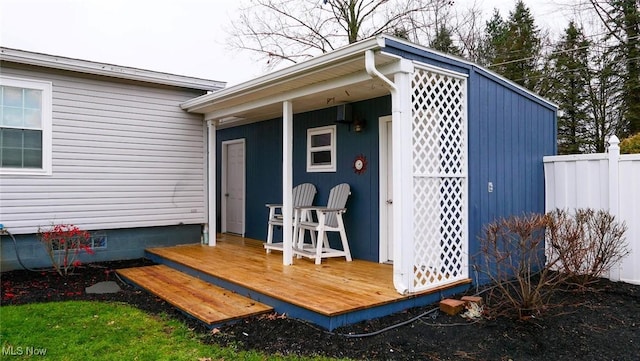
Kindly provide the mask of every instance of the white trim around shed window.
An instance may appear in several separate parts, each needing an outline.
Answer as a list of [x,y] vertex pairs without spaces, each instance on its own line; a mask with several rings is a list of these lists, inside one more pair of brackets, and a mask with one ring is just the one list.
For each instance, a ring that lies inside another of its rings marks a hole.
[[[337,161],[336,162],[337,155],[337,137],[336,135],[337,129],[335,125],[327,126],[307,129],[307,172],[336,172],[337,166],[336,167]],[[313,137],[322,135],[329,136],[329,144],[325,144],[316,146],[311,145]],[[314,162],[314,155],[320,153],[329,154],[329,161],[327,162],[318,163]]]
[[45,81],[5,76],[0,76],[0,85],[19,88],[41,90],[42,92],[42,117],[41,121],[42,141],[42,168],[4,168],[0,167],[0,175],[52,175],[52,83]]

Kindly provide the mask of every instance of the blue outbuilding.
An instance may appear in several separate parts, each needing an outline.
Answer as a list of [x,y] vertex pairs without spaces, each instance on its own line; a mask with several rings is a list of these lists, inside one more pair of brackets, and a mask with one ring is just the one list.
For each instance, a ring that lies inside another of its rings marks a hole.
[[[345,227],[352,256],[358,259],[393,263],[393,282],[397,291],[404,294],[432,289],[475,277],[472,260],[479,250],[478,240],[484,224],[500,217],[545,211],[543,156],[556,154],[556,105],[479,65],[389,36],[377,36],[241,84],[198,97],[182,104],[183,110],[204,115],[208,129],[208,235],[218,232],[236,233],[255,239],[267,239],[267,203],[283,203],[284,225],[276,236],[284,240],[283,264],[298,262],[293,250],[292,188],[299,183],[312,183],[317,187],[316,204],[325,204],[331,188],[340,183],[349,183],[351,191],[346,207]],[[341,247],[337,237],[331,238],[332,246]],[[215,237],[209,235],[208,243],[215,247]]]

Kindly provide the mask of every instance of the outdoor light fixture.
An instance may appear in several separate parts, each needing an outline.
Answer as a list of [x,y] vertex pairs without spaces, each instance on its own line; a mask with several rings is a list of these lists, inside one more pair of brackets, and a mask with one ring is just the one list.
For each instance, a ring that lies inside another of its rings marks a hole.
[[360,132],[365,129],[366,124],[366,120],[364,119],[356,118],[353,122],[355,132]]
[[336,109],[336,123],[343,124],[347,124],[349,127],[349,131],[351,131],[351,125],[354,125],[354,132],[360,132],[364,129],[366,125],[366,119],[361,119],[353,115],[352,108],[351,104],[345,103],[343,104],[339,104]]

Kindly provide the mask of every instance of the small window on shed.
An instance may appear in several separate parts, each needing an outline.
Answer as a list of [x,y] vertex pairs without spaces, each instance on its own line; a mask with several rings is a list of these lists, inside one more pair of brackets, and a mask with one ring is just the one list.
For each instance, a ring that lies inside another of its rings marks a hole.
[[336,125],[317,128],[311,128],[307,130],[307,172],[336,172]]

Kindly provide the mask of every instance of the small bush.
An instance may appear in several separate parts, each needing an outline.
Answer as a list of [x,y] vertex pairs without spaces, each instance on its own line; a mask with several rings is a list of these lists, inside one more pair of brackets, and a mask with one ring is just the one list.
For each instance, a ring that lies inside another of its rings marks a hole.
[[47,229],[38,229],[38,237],[44,246],[55,270],[62,276],[66,276],[81,264],[77,258],[82,251],[92,255],[94,251],[89,247],[90,235],[87,231],[82,231],[79,227],[69,224],[54,225]]
[[624,236],[627,226],[623,223],[618,223],[614,216],[603,210],[595,211],[591,209],[577,209],[573,215],[564,210],[556,210],[548,214],[548,257],[559,260],[556,264],[559,271],[565,273],[569,280],[581,286],[586,286],[601,277],[614,265],[629,253],[628,245]]
[[623,154],[640,154],[640,133],[636,134],[622,140],[620,144],[620,152]]
[[561,273],[552,271],[545,256],[545,232],[548,220],[547,216],[540,214],[528,214],[521,216],[515,216],[495,221],[487,225],[480,240],[481,253],[485,262],[485,271],[494,284],[493,292],[490,297],[491,306],[499,314],[517,315],[522,318],[526,318],[542,313],[557,285],[563,282],[564,277]]

